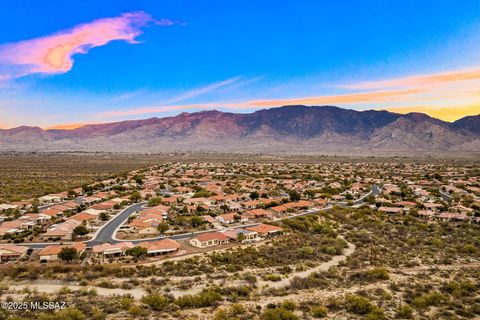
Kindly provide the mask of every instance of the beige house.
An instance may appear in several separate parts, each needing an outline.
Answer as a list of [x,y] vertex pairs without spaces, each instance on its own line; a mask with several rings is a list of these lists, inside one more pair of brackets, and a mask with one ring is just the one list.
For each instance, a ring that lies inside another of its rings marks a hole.
[[198,248],[204,248],[229,243],[229,238],[225,235],[219,232],[207,232],[209,233],[205,233],[199,234],[190,240],[190,245],[191,245]]
[[86,245],[83,243],[79,242],[75,242],[75,243],[63,245],[51,245],[44,248],[38,253],[40,261],[57,261],[58,259],[58,255],[61,251],[64,248],[68,247],[72,247],[76,249],[77,250],[77,254],[80,255],[85,251]]
[[4,244],[6,245],[0,245],[0,262],[15,261],[16,261],[26,256],[29,248],[25,246],[20,246],[8,244]]

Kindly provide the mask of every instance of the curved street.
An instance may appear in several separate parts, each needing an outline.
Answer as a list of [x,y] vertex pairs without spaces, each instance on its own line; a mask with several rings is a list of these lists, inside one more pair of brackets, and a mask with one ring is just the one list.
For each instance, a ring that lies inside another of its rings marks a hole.
[[[136,212],[143,210],[147,202],[143,201],[129,206],[112,218],[96,231],[92,239],[85,241],[86,247],[91,247],[105,243],[112,243],[112,244],[124,241],[129,241],[133,243],[159,241],[162,237],[157,237],[145,239],[131,240],[120,240],[115,238],[115,235],[118,229],[128,218],[128,217]],[[219,229],[212,229],[204,231],[186,233],[170,236],[168,237],[174,240],[183,240],[188,239],[197,234],[215,231],[222,231],[239,227],[235,227]],[[377,185],[372,185],[371,191],[362,197],[353,202],[353,205],[359,205],[365,202],[366,198],[371,195],[376,196],[381,193],[381,188]],[[49,245],[71,243],[67,241],[65,242],[26,243],[22,245],[35,249],[40,249]],[[275,221],[294,218],[300,216],[315,214],[319,212],[331,209],[333,206],[328,206],[324,208],[312,211],[307,211],[291,216],[274,220]],[[254,223],[252,224],[241,225],[244,227],[253,226],[260,223]]]

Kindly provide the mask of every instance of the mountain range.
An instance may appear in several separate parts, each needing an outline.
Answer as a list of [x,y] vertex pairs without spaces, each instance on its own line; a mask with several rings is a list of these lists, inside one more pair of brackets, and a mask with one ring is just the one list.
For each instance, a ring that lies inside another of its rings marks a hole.
[[145,152],[199,151],[272,153],[341,154],[356,154],[440,152],[447,153],[480,151],[480,115],[466,117],[451,123],[440,120],[421,113],[398,114],[386,111],[357,111],[331,106],[308,106],[296,105],[261,110],[250,113],[230,113],[213,110],[193,113],[182,113],[176,116],[100,124],[92,124],[70,130],[44,130],[38,127],[23,126],[10,129],[0,129],[0,151],[100,151]]

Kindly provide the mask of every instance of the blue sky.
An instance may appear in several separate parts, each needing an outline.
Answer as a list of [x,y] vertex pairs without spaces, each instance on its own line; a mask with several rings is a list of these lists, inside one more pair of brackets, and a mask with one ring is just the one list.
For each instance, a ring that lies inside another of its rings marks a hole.
[[[261,108],[299,102],[310,104],[332,104],[359,110],[377,108],[400,112],[419,111],[449,120],[480,112],[478,88],[480,80],[480,1],[414,1],[152,1],[30,1],[26,2],[3,0],[0,12],[0,127],[11,127],[23,124],[47,127],[55,125],[113,121],[171,115],[213,108],[237,112],[248,112]],[[52,52],[50,46],[61,49],[61,64],[45,64],[45,55]],[[77,47],[64,49],[64,45],[85,32],[93,33]],[[106,32],[104,23],[112,29]]]

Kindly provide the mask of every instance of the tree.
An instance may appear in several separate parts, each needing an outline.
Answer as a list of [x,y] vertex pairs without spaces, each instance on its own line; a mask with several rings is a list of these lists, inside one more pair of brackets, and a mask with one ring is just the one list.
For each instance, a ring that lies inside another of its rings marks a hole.
[[305,196],[306,196],[311,199],[313,199],[315,197],[316,193],[316,191],[312,189],[308,189],[304,191]]
[[252,191],[249,196],[251,200],[255,200],[259,198],[259,193],[256,191]]
[[149,199],[148,204],[149,207],[153,207],[159,205],[161,202],[161,198],[159,197],[153,197]]
[[142,258],[146,256],[148,252],[148,251],[146,248],[138,246],[133,246],[135,247],[130,248],[125,251],[125,254],[137,258]]
[[227,213],[230,209],[228,205],[226,204],[222,204],[220,207],[221,211],[222,209],[224,213]]
[[192,216],[190,220],[190,224],[194,227],[196,227],[202,224],[204,221],[201,217],[197,216]]
[[163,234],[165,232],[169,229],[169,225],[166,223],[161,223],[157,226],[157,230],[161,233]]
[[129,198],[132,202],[139,202],[141,199],[142,198],[139,192],[135,190],[136,191],[133,191]]
[[109,218],[108,214],[104,213],[106,212],[101,212],[99,215],[99,219],[102,221],[107,221]]
[[301,198],[301,196],[299,192],[295,190],[292,190],[288,192],[289,194],[290,201],[299,201]]
[[88,231],[87,227],[83,225],[78,225],[80,226],[75,227],[73,231],[73,237],[79,236],[83,236],[87,234],[88,234],[89,231]]
[[241,243],[245,240],[245,235],[242,233],[238,233],[237,237],[237,241]]
[[58,257],[60,260],[68,262],[72,261],[77,258],[78,254],[77,250],[75,248],[71,247],[63,247],[60,252],[59,251]]

